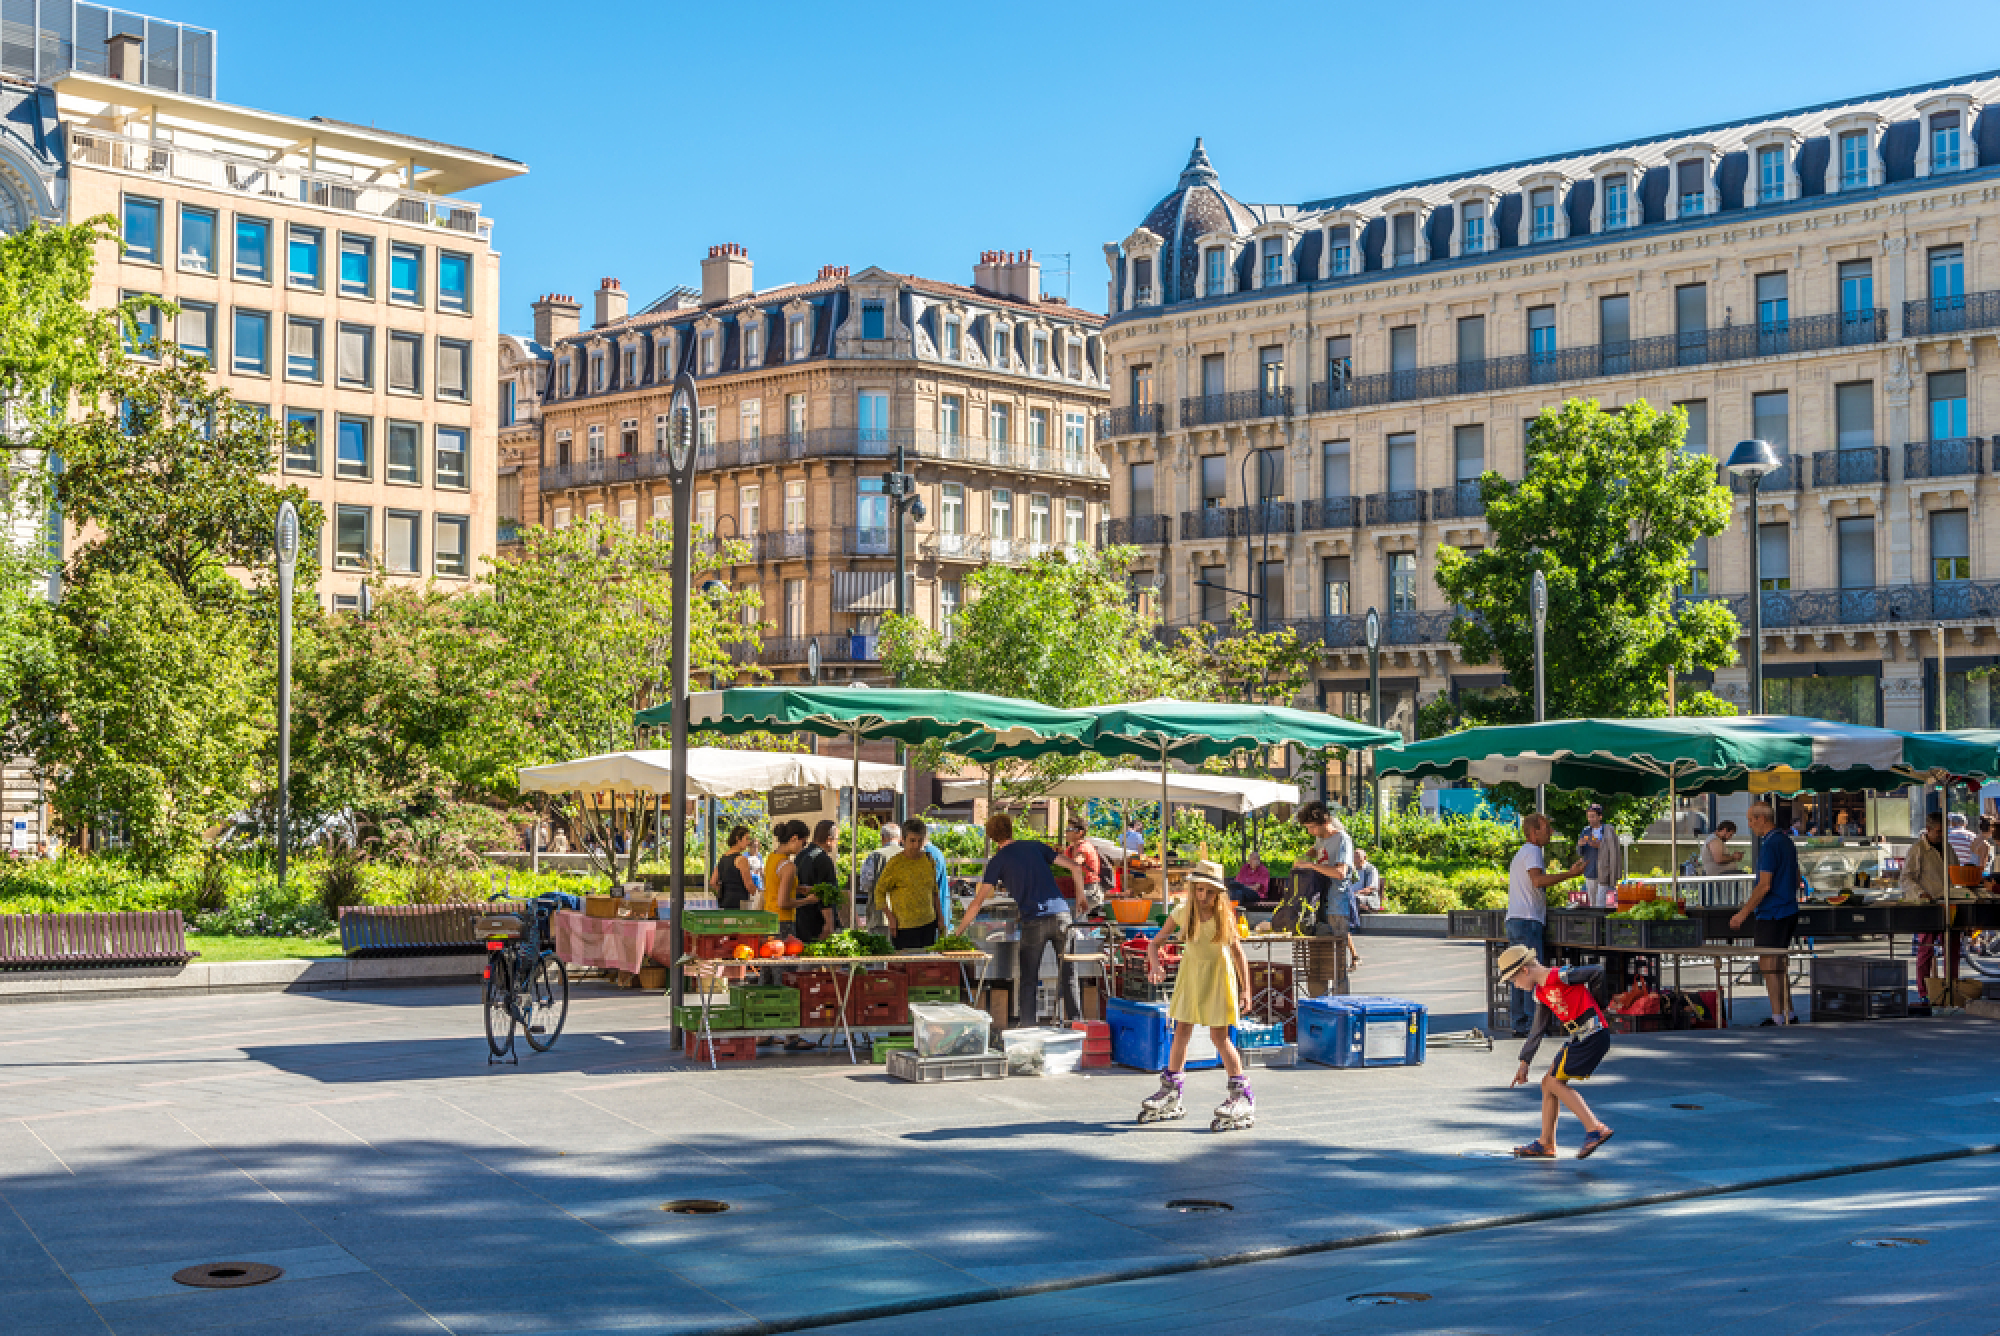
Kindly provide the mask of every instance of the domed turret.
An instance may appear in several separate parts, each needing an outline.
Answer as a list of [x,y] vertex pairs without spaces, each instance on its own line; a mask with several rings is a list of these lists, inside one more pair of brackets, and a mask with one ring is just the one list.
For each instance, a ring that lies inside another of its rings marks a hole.
[[1252,211],[1221,189],[1219,174],[1210,162],[1202,140],[1198,137],[1176,189],[1151,209],[1142,226],[1164,240],[1165,248],[1161,261],[1162,302],[1169,304],[1190,299],[1198,292],[1199,255],[1196,241],[1207,233],[1218,230],[1242,233],[1256,224]]

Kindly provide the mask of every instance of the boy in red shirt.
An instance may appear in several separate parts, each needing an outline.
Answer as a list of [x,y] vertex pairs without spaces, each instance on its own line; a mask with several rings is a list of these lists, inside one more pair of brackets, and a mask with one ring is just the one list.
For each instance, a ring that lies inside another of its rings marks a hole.
[[1542,1126],[1540,1139],[1514,1149],[1518,1158],[1555,1159],[1558,1107],[1567,1107],[1586,1129],[1586,1138],[1577,1158],[1587,1158],[1614,1135],[1614,1131],[1595,1116],[1570,1082],[1589,1078],[1610,1048],[1610,1030],[1589,986],[1603,976],[1603,966],[1570,966],[1558,970],[1538,963],[1530,946],[1511,945],[1497,961],[1500,980],[1531,993],[1537,1003],[1535,1018],[1520,1055],[1519,1066],[1509,1088],[1524,1085],[1541,1038],[1553,1022],[1560,1024],[1569,1038],[1542,1080]]

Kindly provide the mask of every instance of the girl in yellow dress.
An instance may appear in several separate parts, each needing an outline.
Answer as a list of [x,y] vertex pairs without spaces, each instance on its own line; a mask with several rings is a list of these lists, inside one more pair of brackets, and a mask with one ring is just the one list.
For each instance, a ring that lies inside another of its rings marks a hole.
[[1177,935],[1184,945],[1168,1012],[1174,1027],[1169,1058],[1160,1089],[1141,1104],[1140,1123],[1182,1118],[1183,1071],[1194,1027],[1207,1026],[1228,1076],[1228,1098],[1216,1111],[1210,1130],[1225,1131],[1254,1126],[1254,1100],[1241,1057],[1231,1041],[1230,1030],[1250,1003],[1249,971],[1219,865],[1206,862],[1198,864],[1185,880],[1186,894],[1148,945],[1148,977],[1157,984],[1165,979],[1160,949]]

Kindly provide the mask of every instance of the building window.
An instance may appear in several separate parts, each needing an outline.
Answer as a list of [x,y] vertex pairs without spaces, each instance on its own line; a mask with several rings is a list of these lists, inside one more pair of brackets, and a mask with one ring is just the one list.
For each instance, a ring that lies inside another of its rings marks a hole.
[[1933,582],[1965,581],[1971,579],[1968,511],[1960,509],[1934,512],[1929,516],[1931,568]]
[[761,485],[745,485],[739,487],[738,496],[739,509],[738,520],[740,533],[747,537],[761,532]]
[[180,212],[180,240],[178,267],[183,271],[207,274],[216,274],[216,246],[217,214],[212,210],[182,205]]
[[1011,406],[1004,403],[993,403],[989,409],[989,439],[995,443],[1004,445],[1011,443]]
[[372,474],[371,445],[371,420],[367,418],[342,415],[337,422],[336,477],[367,480]]
[[717,527],[717,493],[711,490],[698,493],[696,498],[695,513],[695,525],[704,534],[715,535]]
[[1086,518],[1086,504],[1081,498],[1065,498],[1064,503],[1063,534],[1064,543],[1073,547],[1083,546],[1087,543]]
[[1928,293],[1933,311],[1955,311],[1963,308],[1965,287],[1964,258],[1963,248],[1959,246],[1933,248],[1929,253]]
[[1706,290],[1705,284],[1689,284],[1675,287],[1675,329],[1677,340],[1677,360],[1679,365],[1698,365],[1706,362],[1708,348]]
[[1487,221],[1486,204],[1481,201],[1469,201],[1462,205],[1461,238],[1461,254],[1481,254],[1487,250]]
[[1417,557],[1415,552],[1402,552],[1389,555],[1389,609],[1392,614],[1416,612],[1417,608]]
[[573,390],[574,357],[566,357],[562,362],[560,370],[560,397],[571,397]]
[[1630,196],[1629,179],[1623,172],[1604,177],[1601,216],[1602,227],[1607,231],[1627,228],[1630,224]]
[[1225,506],[1227,498],[1228,456],[1220,454],[1211,454],[1200,457],[1200,490],[1201,509],[1218,509]]
[[1839,450],[1871,450],[1875,444],[1872,381],[1836,385],[1836,445]]
[[1047,409],[1035,408],[1028,411],[1028,445],[1038,456],[1047,449],[1049,442],[1049,415]]
[[1155,515],[1154,480],[1154,465],[1150,463],[1134,463],[1129,466],[1129,514],[1139,519]]
[[1032,337],[1032,368],[1036,375],[1047,375],[1049,368],[1049,347],[1047,335],[1037,333]]
[[[388,337],[388,389],[392,392],[417,395],[422,393],[421,373],[423,340],[420,334],[391,331]],[[503,425],[512,423],[514,382],[510,381],[504,386],[506,403],[503,409]]]
[[1155,263],[1151,257],[1139,257],[1134,260],[1132,266],[1134,300],[1138,305],[1150,304],[1154,297],[1153,271]]
[[1706,210],[1706,163],[1700,159],[1685,159],[1674,166],[1678,204],[1677,213],[1680,218],[1700,217]]
[[1330,276],[1344,276],[1353,272],[1352,257],[1351,228],[1343,225],[1332,228],[1329,233],[1330,265]]
[[939,583],[939,601],[940,631],[948,642],[951,636],[954,621],[962,602],[962,589],[961,582],[957,580],[944,580]]
[[1956,371],[1929,373],[1927,385],[1931,416],[1931,440],[1935,442],[1965,438],[1969,431],[1966,371]]
[[939,533],[949,535],[963,535],[966,531],[965,487],[960,483],[942,483],[940,489]]
[[886,337],[886,312],[884,303],[880,301],[865,301],[862,305],[862,325],[861,338],[868,340],[878,340]]
[[1618,374],[1630,370],[1630,351],[1631,329],[1630,314],[1631,298],[1626,293],[1603,296],[1599,301],[1601,370],[1606,374]]
[[1352,336],[1332,336],[1327,339],[1325,347],[1327,383],[1330,391],[1342,390],[1347,386],[1352,376]]
[[238,216],[234,222],[234,274],[239,281],[270,282],[270,248],[271,224],[265,220]]
[[672,359],[673,340],[671,334],[662,334],[656,338],[654,345],[655,369],[655,379],[666,383],[674,378]]
[[1050,498],[1045,494],[1031,494],[1029,501],[1029,542],[1039,545],[1048,545],[1051,541],[1051,513]]
[[1551,188],[1539,188],[1530,193],[1531,237],[1536,242],[1550,241],[1557,238],[1556,192]]
[[1531,358],[1537,361],[1553,360],[1557,351],[1556,340],[1555,311],[1554,306],[1541,306],[1528,310],[1528,351]]
[[761,437],[761,399],[752,398],[742,401],[739,405],[739,442],[757,442]]
[[572,442],[572,433],[567,430],[558,430],[554,436],[555,457],[554,462],[556,467],[567,469],[573,461]]
[[1220,247],[1210,247],[1203,250],[1204,273],[1204,296],[1221,295],[1226,292],[1226,250]]
[[1083,412],[1066,412],[1064,420],[1064,451],[1066,458],[1073,463],[1084,459],[1088,448],[1088,418]]
[[419,533],[422,517],[420,512],[384,510],[384,532],[383,565],[388,572],[399,574],[416,574],[420,571]]
[[436,393],[439,399],[463,401],[469,398],[470,370],[472,347],[469,342],[441,339],[438,342],[438,369]]
[[1284,245],[1281,238],[1267,238],[1262,241],[1261,254],[1261,287],[1273,288],[1284,285]]
[[176,342],[184,352],[197,355],[214,365],[216,308],[210,304],[183,301],[176,322]]
[[1786,196],[1786,154],[1782,147],[1773,146],[1760,149],[1757,154],[1757,198],[1759,203],[1773,203],[1785,201]]
[[1875,526],[1872,515],[1837,519],[1837,560],[1839,587],[1845,591],[1872,590],[1876,583],[1875,560]]
[[717,368],[717,340],[714,332],[703,332],[698,339],[700,372],[705,375],[714,374]]
[[1418,347],[1417,328],[1413,326],[1401,326],[1390,329],[1390,371],[1400,373],[1415,372],[1418,364]]
[[1781,331],[1788,325],[1788,274],[1781,272],[1756,275],[1755,290],[1759,333]]
[[373,297],[373,274],[374,242],[371,238],[342,235],[340,239],[340,256],[339,289],[343,296]]
[[[1394,267],[1405,267],[1417,263],[1417,216],[1413,213],[1397,213],[1391,221],[1393,263]],[[1537,191],[1536,198],[1548,193]]]
[[472,262],[471,255],[441,250],[438,263],[438,309],[446,312],[469,313],[471,309],[470,293]]
[[638,526],[638,502],[636,498],[626,498],[618,500],[618,524],[625,532],[637,534]]
[[697,447],[712,448],[718,443],[718,409],[714,404],[701,407],[697,417]]
[[317,411],[305,409],[290,409],[285,412],[286,436],[284,451],[284,467],[286,471],[314,474],[320,473],[319,446],[319,415]]
[[1475,315],[1458,318],[1455,328],[1457,363],[1461,370],[1460,387],[1467,390],[1479,388],[1480,383],[1467,378],[1481,374],[1480,365],[1486,358],[1485,316]]
[[795,316],[788,321],[789,357],[794,360],[803,359],[807,354],[808,345],[807,334],[807,320],[802,316]]
[[602,464],[605,456],[605,434],[602,424],[593,424],[586,429],[586,462],[592,465]]
[[1485,471],[1485,450],[1483,424],[1469,424],[1454,427],[1454,481],[1460,484],[1476,484]]
[[367,507],[341,505],[336,507],[335,532],[335,569],[366,569],[372,548],[371,534],[372,510]]
[[437,487],[461,490],[468,488],[469,431],[462,428],[440,426],[436,429],[434,479]]
[[665,455],[668,450],[668,416],[664,414],[656,414],[654,420],[653,443],[655,455]]
[[957,360],[961,358],[961,338],[962,328],[960,320],[956,317],[947,318],[943,325],[944,354],[948,359]]
[[1285,387],[1284,366],[1284,350],[1282,345],[1272,345],[1258,349],[1259,389],[1265,401],[1261,406],[1265,415],[1272,415],[1280,411],[1278,401],[1282,396]]
[[385,477],[388,482],[412,485],[422,484],[421,457],[423,426],[419,423],[390,420],[385,426]]
[[1351,559],[1345,556],[1330,556],[1322,558],[1321,575],[1323,615],[1330,617],[1344,616],[1351,610]]
[[1416,437],[1414,433],[1396,433],[1386,437],[1386,490],[1393,492],[1412,492],[1416,486]]
[[434,574],[443,577],[462,577],[467,575],[469,567],[469,521],[466,517],[439,515],[436,520],[434,545],[435,557]]
[[654,526],[671,526],[671,517],[672,499],[670,495],[660,494],[652,497],[652,514],[651,521]]
[[1072,379],[1080,379],[1082,375],[1082,343],[1074,341],[1065,344],[1065,374]]
[[993,337],[993,364],[997,369],[1006,370],[1011,369],[1011,327],[1007,325],[995,325]]
[[126,261],[157,265],[161,263],[162,237],[162,210],[160,201],[125,195],[123,202],[123,224],[122,235],[125,245],[123,256]]
[[1345,498],[1352,495],[1351,445],[1348,440],[1323,441],[1321,465],[1322,480],[1321,497],[1329,499]]
[[1226,568],[1222,566],[1204,566],[1199,568],[1197,583],[1200,593],[1200,621],[1212,626],[1223,625],[1227,617]]
[[1930,169],[1932,174],[1958,171],[1961,166],[1961,114],[1957,111],[1933,113],[1930,119]]
[[1874,322],[1874,309],[1872,278],[1872,262],[1867,260],[1841,262],[1837,271],[1841,313],[1845,327],[1855,330],[1858,337],[1864,325],[1871,336]]
[[991,493],[989,511],[989,532],[991,537],[1004,540],[1011,540],[1013,536],[1013,494],[1011,489],[995,488]]
[[637,386],[641,380],[642,370],[642,348],[634,343],[624,349],[624,361],[621,386],[627,388]]
[[266,312],[237,308],[233,315],[232,364],[234,371],[240,374],[267,375],[269,371],[270,337],[270,315]]
[[1871,184],[1871,136],[1866,130],[1842,134],[1839,141],[1840,159],[1839,185],[1842,191],[1865,189]]
[[783,581],[784,617],[783,633],[785,637],[795,641],[804,638],[806,630],[806,581],[802,578],[791,578]]
[[1776,391],[1752,395],[1753,421],[1753,433],[1756,438],[1765,440],[1774,446],[1782,458],[1789,453],[1789,396],[1787,391]]
[[1686,429],[1682,447],[1684,451],[1692,453],[1706,453],[1709,447],[1708,404],[1706,400],[1695,400],[1676,403],[1674,407],[1682,409],[1686,417]]
[[373,328],[342,323],[337,330],[336,359],[336,383],[344,387],[372,388],[372,362]]
[[421,306],[423,289],[423,248],[417,245],[395,243],[390,246],[389,300],[395,303]]
[[289,286],[318,291],[322,285],[322,261],[321,256],[323,235],[320,229],[291,225],[288,229],[287,281]]
[[[125,335],[126,352],[148,358],[153,355],[150,346],[159,340],[161,333],[160,322],[163,315],[157,306],[147,306],[139,309],[133,318],[132,327]],[[130,301],[135,298],[142,298],[149,295],[125,291],[120,292],[121,301]]]
[[[754,366],[761,363],[763,330],[761,318],[754,317],[746,321],[740,321],[742,348],[742,358],[746,365]],[[633,374],[633,383],[637,381],[636,368]]]
[[794,440],[802,439],[807,429],[807,407],[806,396],[802,393],[795,393],[787,395],[786,406],[786,429],[788,437]]
[[803,532],[808,526],[806,484],[804,479],[784,481],[782,521],[786,533]]

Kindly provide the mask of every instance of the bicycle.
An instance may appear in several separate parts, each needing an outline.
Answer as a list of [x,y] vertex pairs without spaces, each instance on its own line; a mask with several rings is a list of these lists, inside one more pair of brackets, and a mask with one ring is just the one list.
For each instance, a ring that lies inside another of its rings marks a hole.
[[557,1040],[567,1019],[568,993],[567,970],[550,945],[552,913],[563,904],[558,897],[546,894],[530,902],[528,916],[515,913],[482,915],[477,922],[477,934],[486,940],[487,964],[484,972],[484,1026],[489,1045],[489,1066],[505,1057],[519,1063],[512,1047],[517,1024],[533,1051],[546,1052]]

